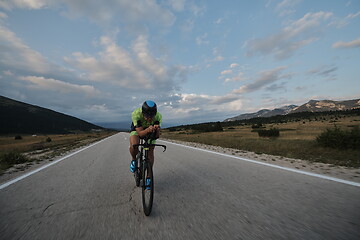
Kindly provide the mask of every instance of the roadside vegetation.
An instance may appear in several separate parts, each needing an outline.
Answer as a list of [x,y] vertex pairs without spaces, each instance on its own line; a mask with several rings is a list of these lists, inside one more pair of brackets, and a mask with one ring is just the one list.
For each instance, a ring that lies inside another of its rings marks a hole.
[[101,130],[103,131],[91,132],[82,132],[74,134],[42,135],[32,135],[0,136],[0,175],[4,173],[9,168],[16,167],[17,171],[21,171],[32,165],[40,162],[44,160],[48,160],[74,149],[94,142],[107,137],[116,133],[116,132]]
[[[211,123],[181,126],[173,127],[163,131],[163,138],[192,142],[204,143],[205,144],[250,151],[260,154],[262,153],[317,162],[320,162],[357,168],[360,168],[360,110],[353,110],[353,111],[317,113],[308,113],[284,116],[278,116],[270,118],[258,118],[240,121]],[[201,131],[201,126],[208,125],[219,126],[216,128],[223,130],[209,131]]]

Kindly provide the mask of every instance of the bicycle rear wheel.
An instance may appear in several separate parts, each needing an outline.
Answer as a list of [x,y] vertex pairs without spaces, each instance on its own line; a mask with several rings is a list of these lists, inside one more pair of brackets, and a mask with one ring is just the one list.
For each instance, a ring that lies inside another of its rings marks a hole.
[[[152,168],[151,164],[147,162],[144,162],[143,165],[143,170],[142,174],[143,174],[142,194],[143,209],[146,216],[149,216],[151,212],[152,208],[154,192],[154,180]],[[146,185],[146,178],[150,178],[151,183],[149,184],[151,185]]]

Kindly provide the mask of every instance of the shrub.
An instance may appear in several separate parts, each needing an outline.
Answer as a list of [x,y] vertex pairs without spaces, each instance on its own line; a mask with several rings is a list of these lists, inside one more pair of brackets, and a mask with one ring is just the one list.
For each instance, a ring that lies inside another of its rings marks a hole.
[[261,124],[254,124],[252,125],[252,129],[258,129],[263,127],[264,126],[260,123]]
[[22,136],[18,135],[16,135],[15,138],[15,140],[21,140],[22,138]]
[[0,156],[0,163],[5,164],[11,165],[23,163],[27,162],[29,159],[25,156],[19,153],[15,152],[8,152],[10,153],[5,153],[1,155]]
[[331,129],[327,129],[316,138],[316,140],[321,146],[339,149],[350,149],[348,148],[356,149],[360,149],[360,131],[358,127],[353,128],[351,131],[348,131],[342,130],[336,126],[335,127]]
[[278,137],[280,136],[280,132],[279,129],[275,128],[272,128],[268,130],[259,130],[257,131],[259,136],[262,137]]
[[214,123],[200,124],[192,126],[192,129],[199,132],[210,132],[223,131],[223,129],[220,122],[218,122]]

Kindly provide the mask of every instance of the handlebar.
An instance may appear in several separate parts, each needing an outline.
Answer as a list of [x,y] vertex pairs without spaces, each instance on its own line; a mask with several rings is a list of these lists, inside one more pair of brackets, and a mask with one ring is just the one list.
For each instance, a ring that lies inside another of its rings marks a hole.
[[149,144],[148,141],[151,140],[155,140],[157,139],[156,134],[156,132],[155,131],[142,138],[142,139],[145,143],[136,144],[132,145],[134,148],[139,146],[148,147],[155,146],[153,147],[157,146],[165,148],[164,149],[163,153],[164,152],[165,152],[167,147],[165,146],[167,145],[155,144]]
[[146,144],[136,144],[132,145],[134,148],[139,146],[148,147],[155,146],[153,147],[158,146],[159,146],[164,148],[163,152],[165,152],[167,148],[166,145],[156,144],[150,144],[144,143]]

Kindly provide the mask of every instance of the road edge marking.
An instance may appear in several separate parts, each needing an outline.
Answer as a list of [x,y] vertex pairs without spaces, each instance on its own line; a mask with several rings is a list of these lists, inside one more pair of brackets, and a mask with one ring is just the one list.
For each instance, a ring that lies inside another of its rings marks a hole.
[[58,163],[70,157],[75,155],[104,141],[118,134],[115,134],[108,137],[84,147],[74,152],[62,157],[59,159],[55,160],[50,163],[44,165],[36,169],[18,177],[8,181],[0,185],[0,190],[4,189],[9,186],[15,183],[32,175],[40,171]]
[[209,150],[185,145],[177,143],[170,142],[165,140],[160,140],[160,139],[157,141],[163,141],[163,142],[188,148],[206,152],[223,156],[233,158],[244,161],[257,164],[266,166],[280,169],[288,171],[302,174],[310,176],[328,180],[353,186],[358,187],[360,187],[360,183],[355,182],[338,178],[328,176],[309,172],[281,166],[276,165],[257,161],[255,160],[245,158],[231,155],[217,152]]

